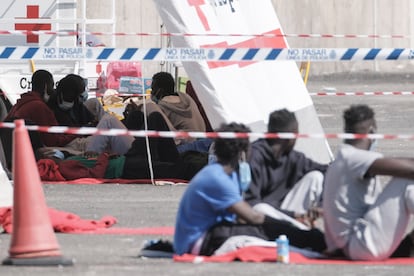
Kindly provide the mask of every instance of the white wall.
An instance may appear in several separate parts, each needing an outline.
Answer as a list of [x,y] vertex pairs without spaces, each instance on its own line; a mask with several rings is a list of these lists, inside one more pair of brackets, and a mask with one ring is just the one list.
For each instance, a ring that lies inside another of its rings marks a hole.
[[[115,32],[142,33],[155,33],[166,32],[165,28],[161,28],[162,23],[153,3],[152,0],[79,0],[78,12],[80,17],[82,13],[82,1],[86,1],[87,5],[86,14],[88,19],[107,18],[111,18],[112,12],[112,2],[115,2],[115,11],[116,17],[114,21],[115,27]],[[167,43],[167,38],[163,38],[156,36],[143,36],[135,35],[133,36],[116,36],[114,45],[111,36],[99,36],[104,43],[108,46],[120,47],[124,48],[129,47],[139,47],[143,48],[158,47],[166,47]],[[144,76],[151,77],[153,73],[163,70],[171,70],[164,65],[157,62],[146,61],[142,63],[143,65],[143,72]],[[89,25],[89,31],[98,32],[112,32],[112,24],[106,24],[104,25]]]
[[[347,34],[380,35],[405,35],[410,36],[414,34],[414,24],[412,16],[414,9],[414,0],[289,0],[273,0],[274,6],[285,33],[308,34]],[[291,47],[335,47],[342,48],[353,47],[360,48],[365,47],[369,48],[374,47],[382,48],[391,47],[410,48],[414,46],[414,39],[406,38],[402,39],[364,38],[288,38]],[[334,72],[351,71],[401,72],[414,71],[414,62],[404,61],[377,61],[373,62],[348,62],[326,63],[312,63],[312,74],[321,74]]]

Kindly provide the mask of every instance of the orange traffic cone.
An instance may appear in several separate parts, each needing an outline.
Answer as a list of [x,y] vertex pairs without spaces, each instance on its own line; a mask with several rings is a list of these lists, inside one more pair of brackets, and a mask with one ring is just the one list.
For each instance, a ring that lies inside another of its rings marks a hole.
[[9,257],[3,261],[3,265],[37,265],[41,266],[50,265],[73,265],[72,260],[64,259],[61,255],[58,243],[52,226],[43,192],[42,185],[38,171],[28,132],[26,128],[23,120],[15,120],[15,127],[13,139],[13,177],[14,181],[13,206],[13,228],[9,253]]

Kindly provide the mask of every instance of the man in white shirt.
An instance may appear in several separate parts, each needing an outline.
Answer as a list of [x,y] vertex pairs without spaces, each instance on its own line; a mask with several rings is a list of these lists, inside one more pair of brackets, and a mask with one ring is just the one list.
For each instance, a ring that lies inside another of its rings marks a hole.
[[[361,139],[345,140],[345,144],[340,147],[335,160],[329,167],[326,174],[323,196],[323,205],[326,242],[330,253],[339,251],[349,258],[355,260],[382,260],[391,256],[403,241],[409,251],[413,244],[408,235],[413,229],[414,199],[414,158],[385,158],[382,154],[371,151],[376,141],[373,139],[365,138]],[[373,110],[366,105],[355,105],[344,111],[345,132],[349,133],[364,134],[376,133],[377,128]],[[394,177],[385,185],[381,185],[377,176],[384,175]]]

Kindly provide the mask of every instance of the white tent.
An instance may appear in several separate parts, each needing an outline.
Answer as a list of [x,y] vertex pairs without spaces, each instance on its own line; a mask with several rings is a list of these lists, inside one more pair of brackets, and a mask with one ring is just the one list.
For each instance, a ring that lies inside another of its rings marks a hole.
[[[276,109],[286,108],[295,112],[298,119],[301,133],[324,133],[318,118],[312,101],[304,84],[297,66],[294,61],[229,62],[200,62],[183,62],[184,67],[202,104],[213,127],[217,127],[220,123],[233,121],[245,123],[257,132],[266,132],[266,126],[269,114]],[[273,6],[270,0],[209,1],[201,0],[172,0],[168,1],[160,0],[154,0],[160,15],[169,33],[198,34],[211,34],[207,36],[184,35],[172,37],[173,47],[206,48],[210,47],[243,48],[288,48],[286,40],[281,36],[282,30]],[[299,139],[296,148],[304,152],[310,157],[321,162],[329,162],[332,156],[326,139]],[[234,34],[257,34],[255,36],[238,36]],[[258,36],[260,34],[273,34],[273,36]],[[232,34],[225,36],[217,34]]]

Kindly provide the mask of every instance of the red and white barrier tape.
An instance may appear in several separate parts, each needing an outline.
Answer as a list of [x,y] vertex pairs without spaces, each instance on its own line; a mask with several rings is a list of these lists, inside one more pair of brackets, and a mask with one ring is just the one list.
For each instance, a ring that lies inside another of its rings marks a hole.
[[381,96],[400,95],[414,95],[414,91],[377,91],[367,92],[358,91],[354,92],[312,92],[308,94],[311,96]]
[[0,35],[50,35],[73,36],[82,35],[109,36],[164,36],[168,37],[175,36],[203,36],[220,37],[224,36],[231,37],[275,37],[308,38],[349,38],[353,39],[358,38],[389,39],[406,39],[412,37],[409,35],[393,34],[389,35],[371,34],[255,34],[239,33],[235,34],[223,33],[172,33],[146,32],[88,32],[66,31],[35,31],[13,30],[15,31],[7,30],[0,30]]
[[[322,92],[309,92],[309,95],[313,97],[322,96],[401,96],[414,95],[414,91],[380,91],[364,92],[360,91],[350,92],[326,92],[320,91]],[[150,94],[123,93],[119,93],[113,95],[115,96],[126,97],[137,97],[150,96]],[[104,93],[89,91],[88,94],[92,96],[100,97],[104,97]],[[7,95],[12,94],[17,95],[21,93],[7,93]],[[5,95],[4,93],[0,93],[0,95]]]
[[[326,92],[320,91],[322,92],[310,92],[309,95],[312,96],[393,96],[410,95],[414,95],[414,91],[380,91],[364,92],[360,91],[350,92],[341,92],[343,91],[335,92]],[[149,96],[149,94],[136,94],[124,93],[120,93],[115,95],[125,97],[130,97]],[[101,97],[105,95],[102,93],[96,93],[96,97]],[[88,93],[92,93],[94,92],[90,92]]]
[[[326,92],[323,91],[319,92],[310,92],[309,95],[312,96],[389,96],[410,95],[414,95],[414,91],[379,91],[365,92],[361,91],[349,92],[341,92],[343,91],[335,92]],[[132,97],[151,96],[148,94],[140,94],[122,93],[118,93],[120,94],[116,94],[116,96],[128,97]],[[104,96],[104,93],[100,93],[96,92],[96,97],[100,97]],[[88,92],[92,94],[94,93],[92,92]]]
[[[248,133],[226,132],[190,132],[178,131],[174,132],[168,131],[163,131],[141,130],[137,131],[122,129],[100,129],[89,127],[74,128],[61,126],[53,126],[49,127],[45,126],[26,125],[27,130],[51,133],[59,133],[83,135],[97,135],[116,136],[129,135],[137,137],[148,137],[175,138],[224,138],[228,139],[235,138],[249,138],[286,139],[309,138],[346,139],[362,139],[366,138],[373,139],[381,139],[392,140],[399,139],[414,140],[414,135],[410,134],[363,134],[341,133],[333,133],[329,134],[315,133],[266,133],[252,132]],[[15,128],[15,123],[0,122],[0,128]]]

